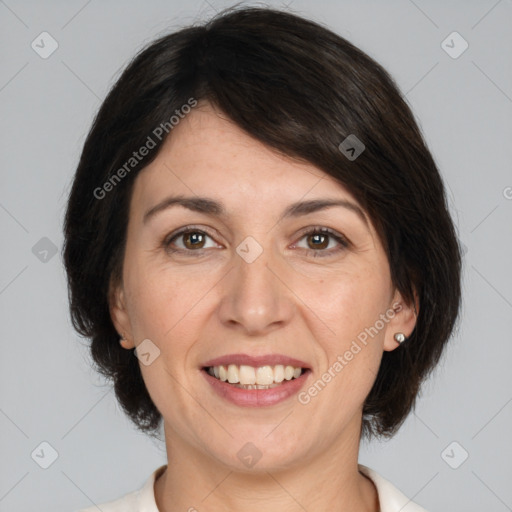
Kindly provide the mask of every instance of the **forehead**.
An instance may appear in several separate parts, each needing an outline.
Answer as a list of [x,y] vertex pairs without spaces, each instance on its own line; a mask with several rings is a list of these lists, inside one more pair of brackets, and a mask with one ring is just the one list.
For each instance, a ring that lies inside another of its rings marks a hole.
[[204,103],[197,106],[176,125],[162,146],[156,158],[137,176],[133,198],[134,208],[146,211],[170,194],[174,195],[210,197],[221,203],[228,205],[230,210],[240,215],[268,212],[281,213],[284,205],[317,198],[344,199],[361,207],[345,187],[329,175],[312,164],[283,155],[250,136],[225,116],[210,105]]

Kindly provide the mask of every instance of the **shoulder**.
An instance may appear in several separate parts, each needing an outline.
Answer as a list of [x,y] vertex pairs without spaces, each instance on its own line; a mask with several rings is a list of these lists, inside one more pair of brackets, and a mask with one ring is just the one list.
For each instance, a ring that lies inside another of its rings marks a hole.
[[360,472],[372,480],[377,490],[379,499],[381,512],[428,512],[423,508],[415,503],[401,492],[400,490],[374,470],[363,465],[359,464],[358,466]]
[[156,469],[149,477],[141,488],[131,492],[117,499],[76,511],[77,512],[98,512],[98,510],[105,512],[159,512],[156,503],[154,491],[154,483],[156,479],[165,469],[167,465],[163,465]]
[[138,503],[138,497],[139,491],[133,491],[115,500],[107,502],[97,505],[83,509],[76,512],[98,512],[98,508],[103,512],[139,512]]

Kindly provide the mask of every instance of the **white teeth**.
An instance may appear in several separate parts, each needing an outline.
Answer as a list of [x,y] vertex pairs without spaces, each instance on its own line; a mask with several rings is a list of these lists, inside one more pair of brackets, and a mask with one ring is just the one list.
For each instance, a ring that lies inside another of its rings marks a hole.
[[294,374],[294,367],[290,366],[286,366],[284,370],[284,376],[286,380],[290,380],[293,378]]
[[277,383],[281,383],[284,379],[284,366],[282,365],[276,365],[274,368],[274,381]]
[[289,365],[262,366],[257,368],[246,365],[241,365],[229,364],[228,366],[222,365],[208,368],[208,373],[213,376],[222,381],[248,389],[264,389],[281,383],[285,380],[289,381],[302,375],[302,368]]
[[231,364],[228,366],[227,375],[227,379],[229,383],[238,383],[239,381],[239,373],[238,368],[235,364]]
[[251,385],[233,384],[232,386],[244,389],[270,389],[278,386],[281,384],[272,383],[274,384],[267,385],[249,384]]
[[239,382],[244,385],[255,384],[257,382],[255,369],[251,366],[241,365],[239,372]]
[[274,381],[274,376],[272,367],[269,366],[257,367],[256,378],[256,383],[259,385],[271,385]]

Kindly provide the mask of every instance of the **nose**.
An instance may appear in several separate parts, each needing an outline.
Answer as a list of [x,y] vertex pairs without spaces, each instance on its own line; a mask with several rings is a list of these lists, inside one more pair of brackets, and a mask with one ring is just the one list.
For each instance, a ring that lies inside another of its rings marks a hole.
[[287,283],[285,266],[279,263],[278,258],[271,258],[271,249],[265,249],[254,261],[249,262],[237,254],[234,255],[234,266],[223,281],[222,296],[219,306],[218,312],[221,322],[230,329],[238,329],[241,333],[252,336],[262,336],[277,329],[282,328],[290,322],[295,308],[293,299],[294,295]]

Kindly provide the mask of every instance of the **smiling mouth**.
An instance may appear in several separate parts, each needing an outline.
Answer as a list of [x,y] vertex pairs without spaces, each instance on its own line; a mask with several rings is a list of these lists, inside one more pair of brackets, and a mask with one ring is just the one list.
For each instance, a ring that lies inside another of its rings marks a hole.
[[298,378],[309,369],[287,365],[280,365],[255,367],[244,365],[228,364],[230,365],[224,365],[204,367],[203,370],[213,377],[234,387],[250,390],[263,389],[269,389],[281,386],[285,383]]

